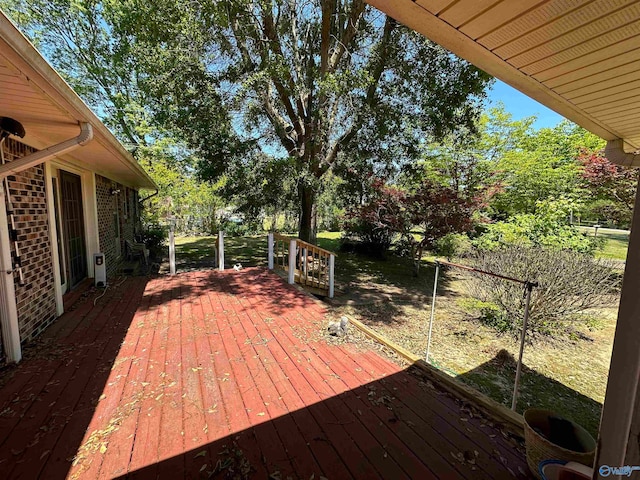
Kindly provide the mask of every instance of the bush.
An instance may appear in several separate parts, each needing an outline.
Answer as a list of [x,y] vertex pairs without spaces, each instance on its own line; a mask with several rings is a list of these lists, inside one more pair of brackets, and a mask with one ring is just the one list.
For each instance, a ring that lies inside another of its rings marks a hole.
[[573,226],[566,224],[566,220],[570,206],[566,201],[559,200],[552,202],[538,202],[536,214],[518,214],[505,221],[496,222],[487,226],[485,233],[474,241],[474,245],[482,250],[494,250],[511,245],[518,245],[524,247],[537,247],[549,249],[568,250],[592,255],[602,244],[592,236],[588,236]]
[[[505,248],[475,253],[472,257],[472,264],[479,269],[518,279],[538,282],[539,286],[533,289],[531,298],[528,331],[532,338],[544,335],[563,334],[573,330],[576,322],[583,323],[591,321],[590,310],[611,304],[619,281],[612,269],[613,265],[610,261],[602,259],[596,260],[588,255],[575,252],[540,248],[536,247],[510,246]],[[469,293],[478,300],[497,306],[497,310],[480,310],[481,316],[485,322],[501,331],[518,337],[522,327],[525,302],[523,285],[481,274],[472,274],[468,283]]]
[[383,181],[378,181],[374,186],[375,195],[367,204],[351,207],[345,215],[344,229],[345,233],[343,244],[358,243],[357,251],[379,258],[384,258],[399,230],[397,225],[401,220],[403,207],[402,203],[405,197],[404,193],[397,189],[384,185]]
[[167,227],[157,224],[151,224],[146,227],[140,235],[139,241],[143,242],[150,253],[150,256],[154,259],[159,259],[163,258],[165,252],[168,235],[168,231]]
[[472,250],[472,243],[468,236],[464,234],[452,233],[446,235],[435,242],[435,249],[434,253],[439,256],[443,256],[447,258],[460,257],[468,255]]

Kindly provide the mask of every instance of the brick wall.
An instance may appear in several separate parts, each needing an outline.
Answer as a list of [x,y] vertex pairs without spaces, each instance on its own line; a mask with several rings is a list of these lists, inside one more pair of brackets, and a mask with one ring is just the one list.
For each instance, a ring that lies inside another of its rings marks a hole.
[[[24,285],[19,285],[19,276],[17,271],[14,275],[20,336],[23,343],[36,337],[56,319],[56,312],[53,268],[48,219],[48,210],[46,199],[44,165],[40,165],[8,177],[11,200],[13,204],[15,224],[18,235],[18,244],[21,256]],[[7,139],[5,143],[5,157],[8,161],[33,153],[33,149],[12,139]],[[12,255],[15,254],[14,242],[11,242]]]
[[[96,190],[100,249],[105,255],[108,276],[112,276],[117,272],[119,261],[126,256],[124,240],[133,240],[137,232],[136,226],[138,222],[136,216],[137,209],[135,207],[136,191],[100,175],[96,175]],[[121,258],[117,257],[116,224],[116,218],[119,219]],[[112,194],[111,190],[119,190],[118,194]],[[114,214],[116,208],[119,214],[117,218]]]

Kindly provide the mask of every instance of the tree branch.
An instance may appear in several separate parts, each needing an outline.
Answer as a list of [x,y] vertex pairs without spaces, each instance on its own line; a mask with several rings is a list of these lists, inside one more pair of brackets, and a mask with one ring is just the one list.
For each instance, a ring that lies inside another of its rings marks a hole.
[[329,70],[334,72],[344,55],[348,46],[354,38],[358,31],[358,25],[363,13],[365,9],[365,4],[363,0],[354,0],[352,4],[350,15],[347,18],[345,27],[343,29],[343,33],[341,38],[329,61]]
[[321,3],[321,45],[320,49],[321,65],[321,77],[324,77],[328,71],[329,65],[329,52],[330,46],[331,24],[331,18],[335,8],[335,0],[322,0]]

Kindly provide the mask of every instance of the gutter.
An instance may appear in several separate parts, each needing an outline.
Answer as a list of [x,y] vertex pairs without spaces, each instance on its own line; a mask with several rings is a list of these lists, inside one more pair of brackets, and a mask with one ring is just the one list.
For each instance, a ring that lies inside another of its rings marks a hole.
[[605,157],[610,161],[615,164],[627,167],[635,167],[640,166],[640,154],[632,153],[626,153],[624,150],[624,140],[619,138],[614,140],[609,140],[606,145],[604,152]]
[[93,139],[93,128],[88,122],[81,122],[81,133],[77,136],[47,148],[0,166],[0,178],[4,178],[11,174],[15,174],[27,169],[45,162],[57,156],[62,155],[85,145]]

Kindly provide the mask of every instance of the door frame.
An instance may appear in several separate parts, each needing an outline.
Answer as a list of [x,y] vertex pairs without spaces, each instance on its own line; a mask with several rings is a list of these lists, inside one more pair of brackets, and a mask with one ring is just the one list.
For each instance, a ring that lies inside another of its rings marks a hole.
[[65,265],[66,280],[70,290],[77,286],[88,277],[88,270],[86,238],[86,231],[84,227],[84,208],[82,182],[82,177],[61,169],[57,171],[59,182],[61,206],[60,219],[63,227],[64,245],[65,243],[64,261],[61,266]]
[[57,170],[63,170],[81,177],[81,181],[83,216],[87,269],[87,278],[94,278],[93,254],[99,252],[99,242],[95,172],[79,168],[60,159],[45,162],[46,193],[47,197],[50,237],[50,248],[52,256],[54,275],[54,287],[56,302],[56,308],[58,316],[64,313],[63,293],[61,282],[61,270],[62,264],[58,254],[57,242],[58,228],[50,228],[56,224],[53,200],[53,191],[52,176],[58,177]]

